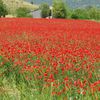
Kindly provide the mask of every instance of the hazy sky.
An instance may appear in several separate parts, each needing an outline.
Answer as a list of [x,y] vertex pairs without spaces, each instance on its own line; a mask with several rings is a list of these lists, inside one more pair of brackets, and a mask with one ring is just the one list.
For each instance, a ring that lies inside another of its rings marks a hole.
[[[67,3],[68,3],[69,6],[73,8],[78,7],[82,7],[83,5],[83,7],[88,5],[99,6],[100,6],[100,0],[63,0]],[[52,4],[52,0],[25,0],[27,1],[31,1],[29,2],[34,1],[35,4],[40,4],[44,2],[45,2],[51,5]]]

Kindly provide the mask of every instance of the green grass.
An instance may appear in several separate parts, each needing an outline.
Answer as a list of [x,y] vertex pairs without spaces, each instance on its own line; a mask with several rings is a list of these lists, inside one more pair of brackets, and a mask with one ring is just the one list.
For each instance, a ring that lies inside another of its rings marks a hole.
[[72,90],[74,89],[70,89],[66,94],[58,96],[53,96],[51,95],[52,89],[52,84],[51,87],[44,89],[43,89],[41,93],[38,91],[39,90],[35,88],[34,83],[32,87],[31,85],[33,84],[30,84],[30,86],[23,82],[17,85],[16,86],[16,82],[11,80],[3,79],[2,86],[0,86],[0,99],[3,100],[76,100],[73,98],[76,98],[78,100],[100,100],[100,92],[98,92],[93,95],[88,91],[85,96],[81,94],[79,94],[74,91]]
[[[91,89],[89,88],[85,95],[81,94],[78,94],[77,92],[78,88],[76,86],[76,88],[72,86],[72,87],[67,89],[69,90],[63,94],[59,95],[52,96],[53,88],[52,83],[53,85],[52,81],[49,87],[47,88],[43,86],[43,80],[35,80],[34,77],[30,80],[26,80],[26,76],[34,76],[31,74],[33,73],[27,72],[23,74],[19,74],[20,68],[19,66],[14,67],[13,62],[9,61],[7,61],[2,65],[4,66],[0,66],[1,68],[0,72],[0,100],[75,100],[76,97],[76,100],[100,100],[100,92],[96,92],[93,94],[91,93]],[[4,57],[0,56],[0,63],[3,62],[3,58]],[[97,68],[100,64],[100,63],[96,63],[95,65]],[[70,76],[72,74],[68,72]],[[37,58],[32,59],[34,60]],[[4,72],[4,74],[1,74],[2,73]],[[82,91],[81,88],[80,91]],[[75,74],[74,72],[73,74]],[[81,73],[80,74],[81,76]],[[61,90],[61,87],[60,88]]]

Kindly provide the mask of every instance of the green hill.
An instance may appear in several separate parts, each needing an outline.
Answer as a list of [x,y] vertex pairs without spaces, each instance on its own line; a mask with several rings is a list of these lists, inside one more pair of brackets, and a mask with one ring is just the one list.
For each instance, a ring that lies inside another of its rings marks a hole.
[[38,9],[38,6],[37,5],[33,5],[28,2],[26,2],[23,0],[3,0],[4,4],[6,5],[8,10],[10,14],[15,14],[16,9],[20,7],[25,7],[31,9],[29,10],[34,10]]

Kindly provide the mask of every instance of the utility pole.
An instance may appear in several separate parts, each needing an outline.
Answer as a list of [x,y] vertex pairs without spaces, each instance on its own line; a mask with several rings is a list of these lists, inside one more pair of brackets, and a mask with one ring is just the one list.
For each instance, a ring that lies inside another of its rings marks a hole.
[[50,6],[50,11],[51,15],[50,18],[53,18],[53,10],[52,12],[53,8],[54,7]]

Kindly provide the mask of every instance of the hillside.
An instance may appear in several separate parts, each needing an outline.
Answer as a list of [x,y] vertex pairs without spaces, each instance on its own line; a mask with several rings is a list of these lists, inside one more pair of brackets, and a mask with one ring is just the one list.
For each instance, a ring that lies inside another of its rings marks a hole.
[[28,2],[26,2],[22,0],[3,0],[4,4],[8,7],[7,8],[11,14],[14,14],[17,8],[21,7],[25,7],[30,9],[33,10],[37,9],[39,7],[37,5],[33,5]]

